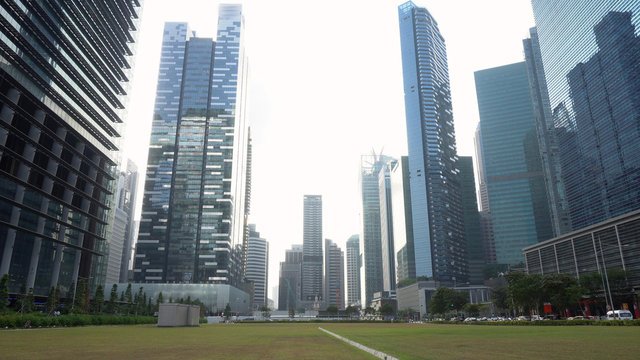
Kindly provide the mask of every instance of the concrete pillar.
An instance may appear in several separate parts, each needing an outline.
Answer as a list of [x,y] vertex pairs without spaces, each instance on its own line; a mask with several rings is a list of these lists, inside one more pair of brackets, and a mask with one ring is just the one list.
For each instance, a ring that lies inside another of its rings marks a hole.
[[[42,241],[42,237],[36,237],[34,241],[27,280],[27,289],[35,287],[35,282],[39,261],[39,259]],[[41,216],[38,219],[38,223],[36,232],[41,235],[44,231],[45,223],[45,218]],[[42,200],[40,211],[42,213],[46,213],[47,211],[50,200],[47,197]]]
[[51,280],[50,287],[54,287],[58,285],[59,274],[60,270],[63,252],[63,248],[64,248],[62,244],[57,244],[54,261],[53,264]]
[[[62,260],[64,246],[60,243],[58,243],[56,249],[52,272],[51,282],[50,286],[53,287],[57,286],[59,278],[59,274]],[[61,225],[57,237],[58,241],[64,241],[65,234],[66,230],[66,226]],[[66,222],[68,218],[68,208],[65,207],[63,210],[62,219],[63,222]]]
[[[9,272],[13,252],[14,244],[15,246],[16,230],[13,228],[9,228],[5,242],[2,259],[0,265],[0,276],[3,276]],[[20,207],[13,206],[11,215],[10,224],[16,226],[18,225],[21,211]],[[22,203],[24,198],[24,193],[25,189],[24,186],[18,185],[16,191],[14,199],[17,203]]]

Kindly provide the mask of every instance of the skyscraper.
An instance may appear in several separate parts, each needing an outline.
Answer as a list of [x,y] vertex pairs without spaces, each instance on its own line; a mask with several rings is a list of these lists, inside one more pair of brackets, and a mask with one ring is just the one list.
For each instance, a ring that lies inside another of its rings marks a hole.
[[346,255],[347,277],[347,300],[349,305],[361,305],[360,295],[361,297],[360,280],[360,274],[361,258],[359,244],[359,235],[353,235],[347,240],[346,247]]
[[361,279],[361,299],[366,302],[362,304],[364,308],[369,305],[375,292],[383,291],[381,223],[380,202],[379,173],[392,158],[382,155],[378,155],[374,154],[361,156],[360,179],[359,183],[361,187],[360,191],[362,202],[362,234],[360,243],[362,256]]
[[460,171],[462,202],[464,213],[464,219],[467,259],[469,276],[469,281],[471,284],[482,285],[484,281],[483,273],[485,264],[480,216],[478,210],[474,172],[472,157],[468,156],[460,156],[458,164]]
[[335,306],[339,309],[345,309],[344,265],[344,252],[335,243],[328,239],[325,239],[325,265],[324,288],[324,294],[325,304],[328,306]]
[[379,179],[380,217],[381,242],[383,291],[396,290],[396,266],[394,244],[393,210],[393,205],[391,187],[391,170],[397,162],[396,160],[391,160],[384,165],[379,174]]
[[106,1],[53,0],[49,1],[6,1],[1,3],[0,91],[3,95],[0,101],[0,276],[9,274],[11,294],[24,286],[40,296],[48,295],[51,287],[58,286],[62,297],[73,295],[72,284],[87,280],[92,286],[104,283],[110,227],[114,214],[119,140],[122,134],[126,100],[141,4],[139,0]]
[[260,233],[256,231],[256,224],[249,224],[249,235],[247,245],[247,257],[245,267],[245,276],[248,280],[253,282],[253,302],[254,310],[258,310],[262,307],[267,305],[268,269],[269,244],[267,240],[260,237]]
[[410,180],[407,156],[403,156],[399,161],[395,163],[391,170],[391,188],[392,204],[394,239],[394,247],[396,263],[396,281],[399,282],[406,279],[416,279],[415,262],[415,257],[413,239],[413,228],[411,208],[411,203]]
[[398,7],[402,57],[409,164],[416,275],[430,277],[445,284],[467,281],[467,276],[464,231],[455,137],[445,41],[439,31],[437,23],[427,9],[416,6],[413,2],[409,1]]
[[302,287],[301,300],[313,303],[316,300],[322,300],[323,292],[323,259],[322,236],[322,197],[319,195],[305,195],[303,207],[303,250],[302,273]]
[[278,310],[285,311],[291,309],[298,309],[301,296],[302,265],[303,255],[303,245],[292,245],[291,250],[286,250],[285,261],[280,263],[278,306]]
[[185,23],[165,23],[160,68],[149,153],[142,214],[134,270],[135,282],[236,284],[240,281],[242,248],[245,237],[246,194],[247,190],[248,132],[245,113],[247,63],[244,55],[243,38],[244,23],[241,5],[219,5],[217,39],[193,37]]
[[115,204],[115,215],[110,236],[108,261],[107,266],[106,282],[113,283],[119,282],[124,283],[129,281],[129,265],[132,256],[135,232],[135,224],[134,217],[136,197],[138,173],[136,165],[131,160],[127,160],[126,168],[120,172],[117,188]]
[[571,231],[571,227],[563,182],[561,176],[562,172],[560,162],[558,144],[549,102],[549,98],[540,50],[539,42],[536,28],[530,28],[530,38],[523,40],[524,49],[531,97],[542,164],[549,203],[552,228],[555,237]]
[[482,236],[485,264],[497,264],[491,217],[486,175],[484,169],[482,138],[480,124],[478,124],[476,130],[474,138],[475,164],[476,173],[478,177],[480,212],[480,223]]
[[521,62],[475,72],[475,77],[482,141],[482,161],[487,183],[488,201],[490,208],[495,250],[498,263],[515,265],[523,262],[522,248],[553,237],[549,207],[541,161],[525,63]]
[[633,0],[616,1],[606,0],[597,2],[582,0],[567,2],[534,0],[532,2],[545,78],[547,84],[551,114],[557,138],[564,186],[572,228],[576,230],[640,208],[640,130],[637,125],[640,112],[640,41],[636,35],[640,21],[640,2]]

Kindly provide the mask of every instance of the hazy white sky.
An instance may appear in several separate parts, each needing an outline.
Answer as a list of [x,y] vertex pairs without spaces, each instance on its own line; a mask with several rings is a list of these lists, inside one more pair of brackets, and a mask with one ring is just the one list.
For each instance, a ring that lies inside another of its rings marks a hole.
[[[302,206],[304,194],[322,194],[324,237],[336,241],[343,250],[347,237],[360,232],[358,181],[360,155],[383,149],[385,154],[398,157],[407,153],[397,7],[403,0],[326,0],[319,2],[288,0],[245,0],[246,40],[245,44],[250,64],[249,87],[249,119],[252,128],[253,146],[252,196],[250,220],[270,243],[269,290],[278,283],[279,264],[290,244],[302,244]],[[534,23],[530,2],[526,0],[415,0],[416,5],[427,7],[438,23],[447,45],[458,153],[464,155],[473,155],[473,136],[478,120],[473,71],[523,61],[522,41]],[[194,0],[146,0],[138,40],[138,52],[130,99],[128,128],[125,140],[125,156],[131,158],[144,175],[156,86],[163,24],[167,21],[185,21],[202,37],[215,37],[218,4],[238,1]]]

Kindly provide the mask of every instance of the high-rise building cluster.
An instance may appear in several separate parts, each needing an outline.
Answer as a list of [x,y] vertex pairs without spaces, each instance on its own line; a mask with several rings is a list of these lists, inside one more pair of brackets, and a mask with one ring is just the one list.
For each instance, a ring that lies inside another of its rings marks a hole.
[[[609,266],[640,272],[637,258],[640,203],[640,3],[636,0],[571,1],[531,0],[536,25],[523,41],[524,61],[476,71],[474,75],[480,120],[475,133],[475,159],[457,154],[446,43],[431,12],[409,1],[398,6],[408,152],[397,158],[375,153],[361,156],[359,182],[361,229],[346,241],[346,253],[334,241],[324,238],[322,195],[303,195],[303,242],[288,249],[279,267],[278,310],[377,306],[391,300],[418,305],[423,313],[427,290],[441,285],[468,291],[471,298],[486,299],[485,279],[512,268],[541,273],[564,272],[579,276]],[[252,149],[247,113],[248,63],[244,48],[244,19],[242,5],[220,4],[216,38],[199,37],[183,22],[165,23],[140,222],[134,222],[138,170],[134,164],[121,158],[120,150],[141,9],[141,0],[93,1],[66,0],[36,1],[13,0],[0,3],[0,158],[0,276],[8,275],[10,294],[28,290],[42,300],[56,286],[62,298],[72,298],[79,282],[90,286],[136,283],[153,299],[162,291],[165,297],[201,299],[210,312],[221,312],[228,303],[234,312],[246,312],[267,306],[269,244],[249,221]],[[425,291],[414,300],[406,301],[413,290]],[[640,278],[632,274],[627,280],[640,286]]]
[[[604,221],[640,210],[638,166],[640,135],[638,121],[640,85],[639,44],[636,29],[640,13],[640,5],[634,1],[577,2],[558,8],[557,1],[533,1],[537,27],[530,30],[530,38],[523,40],[525,61],[474,72],[480,121],[475,136],[475,170],[472,158],[457,156],[445,41],[430,11],[409,1],[398,7],[403,69],[408,155],[398,160],[379,155],[363,156],[360,181],[362,200],[361,274],[363,307],[385,298],[395,298],[398,288],[408,289],[414,281],[424,281],[416,289],[443,286],[480,291],[484,280],[510,268],[519,268],[541,272],[560,272],[560,258],[573,262],[577,249],[560,253],[550,246],[532,246]],[[607,262],[625,269],[634,266],[618,234],[617,251],[601,252]],[[407,290],[396,301],[407,303]],[[587,256],[595,265],[599,260],[592,253]]]
[[278,309],[284,311],[304,309],[309,310],[317,310],[324,309],[329,306],[334,306],[339,309],[344,309],[347,296],[344,278],[345,274],[345,258],[344,251],[335,243],[328,239],[324,239],[324,252],[322,239],[323,223],[322,195],[304,195],[303,202],[303,245],[293,245],[291,249],[286,251],[285,261],[280,263]]

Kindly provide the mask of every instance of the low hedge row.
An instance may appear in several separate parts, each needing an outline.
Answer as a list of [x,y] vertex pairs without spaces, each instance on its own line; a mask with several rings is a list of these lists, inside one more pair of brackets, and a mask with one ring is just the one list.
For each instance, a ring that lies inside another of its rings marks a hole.
[[153,324],[157,323],[157,318],[149,316],[129,316],[107,315],[82,315],[76,314],[53,316],[44,316],[35,313],[33,314],[19,315],[15,314],[7,315],[0,315],[0,328],[24,328],[28,321],[31,328],[48,327],[65,327],[95,325],[123,325],[146,324]]
[[632,320],[565,320],[531,321],[500,321],[496,322],[488,321],[461,322],[441,321],[435,321],[432,323],[443,324],[470,325],[486,325],[503,326],[507,325],[524,326],[640,326],[640,319],[636,319]]

